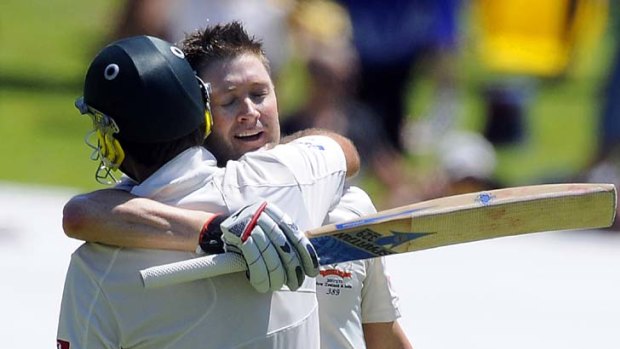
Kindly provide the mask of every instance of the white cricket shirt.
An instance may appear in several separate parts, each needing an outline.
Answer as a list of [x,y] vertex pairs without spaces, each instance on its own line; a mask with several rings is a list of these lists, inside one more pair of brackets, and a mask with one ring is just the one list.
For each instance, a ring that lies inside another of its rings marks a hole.
[[[398,305],[398,298],[391,286],[383,257],[359,261],[353,261],[322,266],[320,272],[316,279],[321,335],[321,348],[326,349],[346,348],[355,349],[361,349],[366,348],[362,324],[367,323],[396,321],[400,316]],[[337,206],[330,212],[324,224],[339,223],[377,212],[367,194],[357,187],[348,187]]]
[[[155,289],[144,289],[138,270],[148,267],[195,257],[192,253],[169,251],[117,248],[87,242],[77,249],[72,256],[65,283],[58,332],[59,345],[82,349],[109,348],[319,348],[318,315],[314,279],[309,278],[296,293],[285,289],[271,293],[262,294],[255,291],[243,272]],[[161,168],[144,182],[132,189],[132,193],[181,207],[216,212],[231,212],[247,204],[264,198],[284,209],[303,230],[319,226],[329,210],[342,195],[346,166],[344,156],[338,145],[327,137],[314,136],[301,138],[286,145],[280,145],[271,150],[249,153],[236,162],[228,162],[226,168],[217,168],[214,157],[207,151],[198,147],[186,150]]]

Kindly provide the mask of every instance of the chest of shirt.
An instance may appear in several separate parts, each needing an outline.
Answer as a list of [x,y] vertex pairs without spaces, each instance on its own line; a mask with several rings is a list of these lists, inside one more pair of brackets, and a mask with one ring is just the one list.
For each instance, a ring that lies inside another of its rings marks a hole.
[[321,266],[320,273],[316,278],[317,292],[317,298],[331,302],[333,301],[340,302],[344,301],[349,302],[358,302],[361,295],[363,284],[367,274],[364,261],[352,261],[350,262]]

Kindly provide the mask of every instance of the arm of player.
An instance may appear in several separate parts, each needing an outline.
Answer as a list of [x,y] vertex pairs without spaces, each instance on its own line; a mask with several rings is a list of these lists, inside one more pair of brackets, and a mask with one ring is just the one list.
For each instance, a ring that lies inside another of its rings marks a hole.
[[202,226],[214,214],[205,212],[177,208],[148,199],[137,197],[123,190],[105,189],[73,197],[65,206],[63,210],[63,228],[67,236],[84,241],[103,243],[118,246],[138,248],[152,248],[187,251],[195,251]]
[[[194,251],[198,240],[198,235],[205,221],[211,217],[212,213],[177,208],[144,198],[137,197],[122,190],[105,189],[73,197],[65,206],[63,212],[63,227],[66,235],[76,239],[92,242],[98,242],[118,246],[140,248],[153,248],[190,251]],[[335,140],[342,149],[346,160],[347,172],[347,178],[355,175],[359,170],[360,162],[358,153],[350,140],[330,131],[318,129],[311,129],[301,131],[282,140],[288,142],[301,137],[311,135],[325,135]]]
[[[229,216],[214,220],[216,214],[178,208],[147,199],[136,197],[122,190],[107,189],[73,197],[65,207],[63,214],[63,227],[68,236],[82,240],[124,247],[170,249],[176,250],[195,251],[199,241],[204,251],[212,248],[209,253],[221,253],[222,239],[227,237],[226,246],[242,256],[248,265],[248,278],[253,287],[259,292],[274,291],[280,289],[284,283],[292,290],[299,289],[306,275],[312,277],[318,275],[318,258],[309,241],[288,216],[273,205],[267,206],[266,202],[259,210],[259,205],[250,205],[239,210]],[[233,242],[234,231],[244,232],[243,240],[240,236]],[[202,233],[205,229],[212,234],[205,239]],[[203,247],[206,239],[209,247]],[[233,227],[245,227],[241,230]]]
[[[391,348],[412,348],[407,337],[400,327],[396,319],[399,315],[396,296],[391,289],[383,258],[378,258],[364,263],[366,276],[361,282],[362,288],[356,291],[360,293],[359,298],[361,302],[360,307],[364,341],[368,349]],[[362,189],[355,187],[347,187],[337,206],[328,213],[327,222],[341,222],[377,212],[369,196]],[[333,314],[334,319],[339,315]]]
[[317,135],[326,136],[336,141],[341,148],[345,157],[347,173],[346,177],[350,178],[354,176],[359,172],[360,166],[360,159],[359,154],[356,148],[348,138],[329,130],[315,128],[311,128],[294,133],[281,139],[282,144],[288,143],[298,138]]
[[397,320],[400,315],[397,306],[398,299],[392,289],[385,263],[385,257],[366,261],[366,278],[363,284],[363,294],[362,307],[364,339],[368,349],[374,349],[383,348],[396,349],[411,348],[412,346]]
[[397,321],[392,322],[376,323],[369,323],[363,324],[364,338],[368,349],[411,349],[413,348],[404,332]]

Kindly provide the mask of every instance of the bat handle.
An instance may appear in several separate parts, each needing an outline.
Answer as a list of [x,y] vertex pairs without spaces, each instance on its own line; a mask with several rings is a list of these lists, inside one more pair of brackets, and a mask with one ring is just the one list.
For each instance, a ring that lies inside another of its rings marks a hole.
[[230,273],[245,271],[247,268],[245,260],[239,255],[234,253],[223,253],[221,254],[211,255],[148,268],[140,271],[145,288],[155,288],[217,276]]

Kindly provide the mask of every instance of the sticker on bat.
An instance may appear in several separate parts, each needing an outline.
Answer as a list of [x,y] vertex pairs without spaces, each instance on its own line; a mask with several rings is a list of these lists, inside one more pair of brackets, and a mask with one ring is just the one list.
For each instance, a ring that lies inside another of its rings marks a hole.
[[475,202],[477,202],[485,206],[491,204],[492,202],[496,197],[495,195],[488,193],[481,193],[476,197]]

